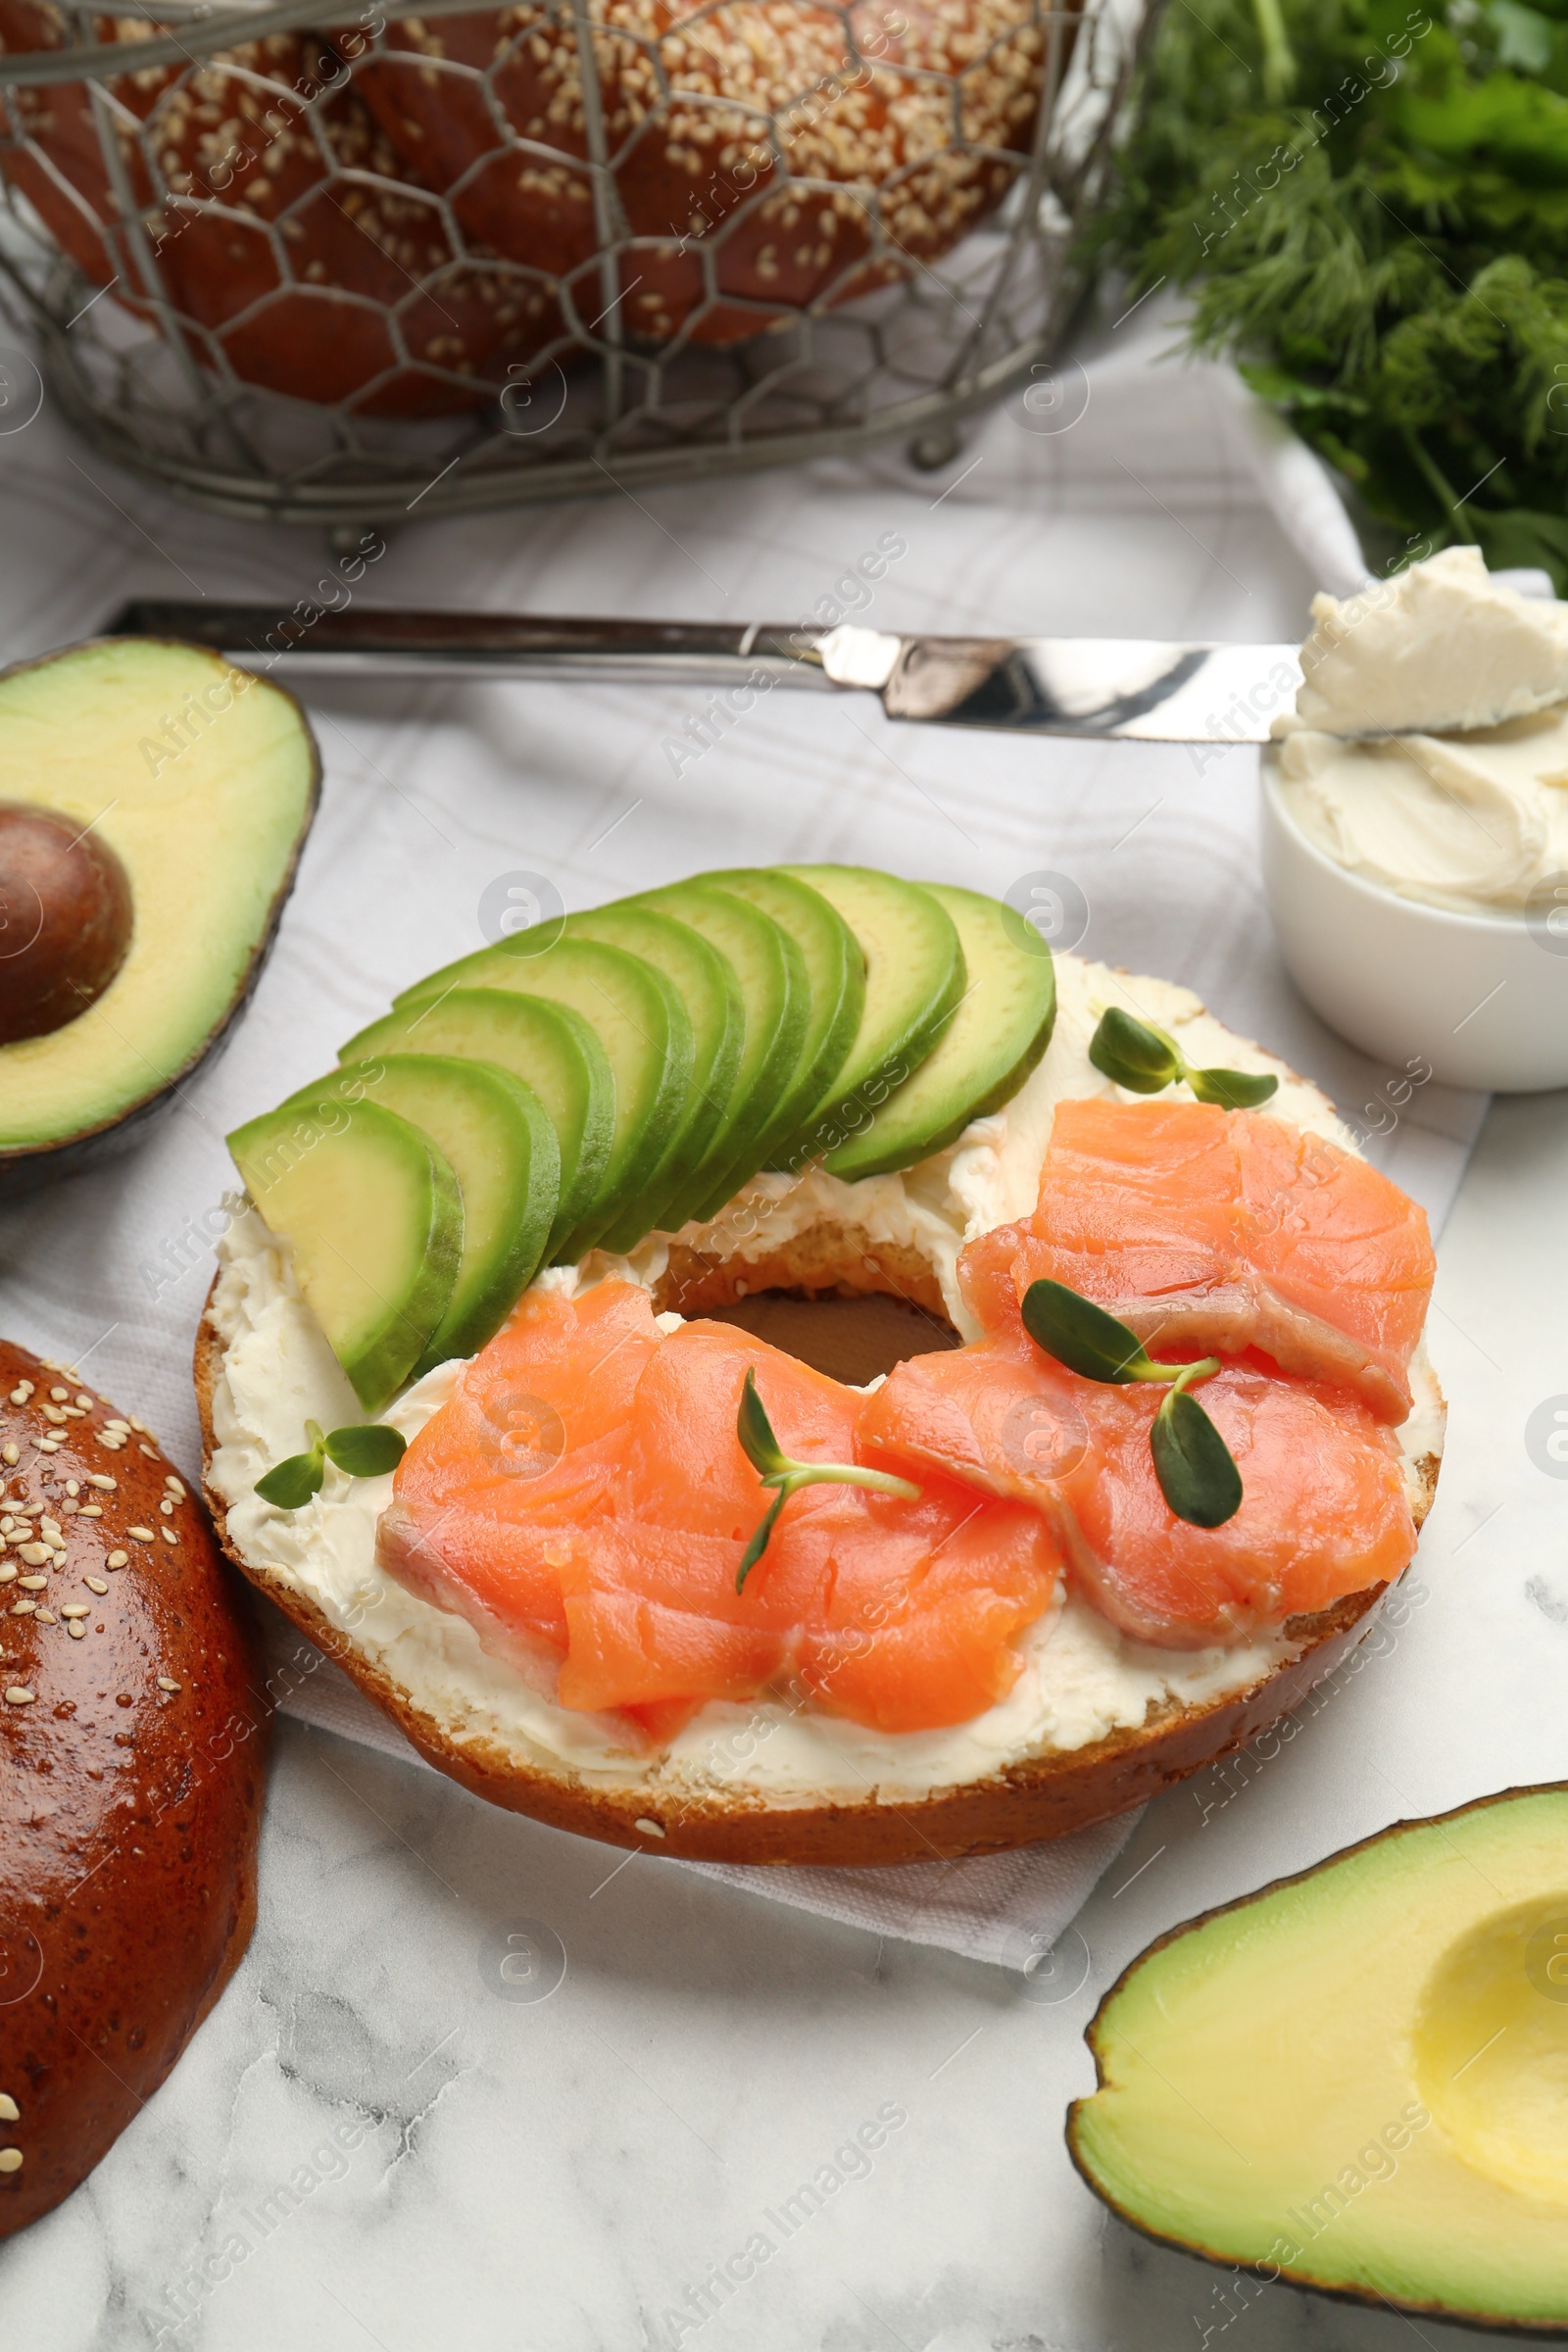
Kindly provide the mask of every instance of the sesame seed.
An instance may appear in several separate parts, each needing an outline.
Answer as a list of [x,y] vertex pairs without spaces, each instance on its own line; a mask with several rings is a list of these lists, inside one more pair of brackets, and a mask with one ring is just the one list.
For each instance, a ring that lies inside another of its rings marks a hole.
[[181,1501],[187,1498],[187,1492],[181,1481],[172,1474],[165,1477],[165,1485],[176,1501]]
[[48,1454],[57,1453],[60,1449],[60,1443],[59,1439],[39,1438],[33,1441],[38,1451]]
[[73,1620],[68,1622],[66,1630],[71,1638],[74,1640],[80,1640],[85,1639],[87,1630],[86,1626],[78,1620]]
[[63,1425],[67,1417],[66,1413],[58,1406],[46,1403],[42,1408],[44,1416],[50,1423],[57,1425]]
[[172,1546],[178,1546],[179,1537],[169,1527],[163,1527],[160,1531],[164,1541]]
[[70,1393],[67,1388],[57,1386],[51,1388],[49,1395],[56,1403],[66,1401],[69,1397]]
[[57,1621],[53,1613],[41,1608],[36,1610],[36,1623],[43,1625],[54,1625]]
[[52,1555],[50,1546],[34,1542],[23,1544],[18,1556],[30,1567],[42,1567],[47,1566]]
[[650,1818],[639,1816],[634,1825],[637,1830],[647,1835],[662,1838],[665,1835],[664,1827]]
[[107,1593],[109,1590],[107,1583],[96,1577],[88,1576],[84,1580],[90,1590],[101,1595]]
[[178,1682],[167,1677],[158,1677],[157,1684],[159,1689],[167,1692],[179,1692],[183,1686]]
[[138,1524],[130,1526],[126,1532],[131,1539],[141,1542],[150,1543],[154,1540],[154,1531],[150,1528]]
[[16,1567],[6,1566],[0,1568],[0,1585],[9,1584],[18,1580],[18,1572]]
[[15,1443],[9,1443],[0,1448],[0,1457],[9,1465],[15,1465],[19,1459],[19,1448]]
[[62,1531],[59,1522],[48,1514],[41,1514],[37,1523],[43,1537],[58,1544],[62,1538]]
[[8,2094],[0,2093],[0,2122],[13,2123],[20,2121],[21,2111],[15,2099]]
[[24,1405],[27,1400],[27,1394],[25,1390],[18,1388],[10,1393],[9,1401],[15,1405]]
[[130,1428],[148,1437],[153,1437],[154,1434],[146,1423],[135,1416],[130,1416],[128,1424]]
[[104,1426],[107,1431],[122,1433],[128,1433],[130,1425],[124,1418],[116,1416],[107,1418]]
[[95,1504],[87,1504],[79,1507],[76,1516],[94,1520],[102,1518],[102,1506]]
[[86,1617],[90,1612],[90,1604],[74,1603],[63,1606],[60,1612],[61,1616],[68,1621]]
[[14,1685],[7,1688],[4,1694],[6,1703],[19,1706],[31,1704],[34,1700],[34,1693],[24,1686]]
[[83,1393],[77,1393],[74,1398],[75,1405],[85,1411],[91,1409],[94,1400],[90,1396]]
[[29,1596],[17,1600],[10,1613],[15,1617],[33,1615],[37,1608],[37,1601]]
[[113,1476],[101,1473],[88,1474],[87,1484],[102,1491],[112,1492],[117,1490],[118,1482]]
[[165,1516],[172,1515],[174,1505],[172,1499],[165,1497],[160,1502],[159,1509]]
[[66,1490],[68,1495],[74,1498],[79,1494],[79,1483],[74,1479],[67,1481]]
[[155,1446],[151,1446],[145,1443],[141,1443],[138,1447],[142,1454],[150,1459],[157,1459],[157,1449]]
[[19,1588],[24,1591],[41,1591],[47,1588],[47,1577],[40,1575],[29,1575],[19,1579]]
[[0,2148],[0,2173],[9,2174],[17,2172],[22,2168],[24,2160],[23,2151],[14,2147]]
[[111,1570],[123,1568],[128,1562],[128,1553],[122,1549],[117,1549],[108,1555],[106,1564]]

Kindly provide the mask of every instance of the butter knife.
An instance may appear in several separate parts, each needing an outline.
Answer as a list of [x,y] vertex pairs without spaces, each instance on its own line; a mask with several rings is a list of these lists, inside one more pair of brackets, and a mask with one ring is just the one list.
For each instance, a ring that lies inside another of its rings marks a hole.
[[889,718],[1086,739],[1229,745],[1264,742],[1275,714],[1292,708],[1302,675],[1297,646],[1059,637],[1017,638],[900,635],[849,623],[827,629],[386,610],[351,603],[328,609],[304,598],[289,611],[267,605],[136,600],[117,612],[105,633],[183,639],[221,653],[238,664],[301,683],[337,678],[487,679],[676,686],[718,691],[688,716],[698,729],[725,725],[775,686],[877,693]]

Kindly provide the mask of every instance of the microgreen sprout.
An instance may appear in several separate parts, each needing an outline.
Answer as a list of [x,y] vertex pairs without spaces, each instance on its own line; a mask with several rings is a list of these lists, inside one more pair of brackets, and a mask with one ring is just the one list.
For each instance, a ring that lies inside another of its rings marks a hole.
[[1135,1333],[1094,1302],[1054,1280],[1038,1280],[1025,1291],[1021,1310],[1025,1329],[1043,1350],[1082,1378],[1108,1384],[1143,1382],[1170,1384],[1151,1430],[1151,1449],[1157,1482],[1174,1515],[1203,1529],[1221,1526],[1235,1514],[1244,1496],[1241,1476],[1220,1433],[1190,1390],[1221,1369],[1218,1357],[1207,1357],[1184,1366],[1152,1361]]
[[755,1370],[747,1369],[737,1419],[737,1434],[741,1446],[765,1487],[776,1488],[775,1496],[749,1542],[736,1573],[736,1591],[743,1592],[748,1575],[764,1551],[785,1501],[801,1488],[819,1483],[852,1484],[909,1500],[919,1499],[920,1488],[893,1475],[851,1464],[795,1461],[782,1452],[756,1386]]
[[306,1421],[307,1451],[284,1459],[256,1483],[255,1491],[263,1499],[283,1510],[298,1510],[321,1489],[327,1459],[354,1478],[383,1475],[396,1468],[406,1449],[406,1440],[395,1430],[383,1424],[349,1425],[326,1434],[316,1420]]
[[1230,1109],[1254,1108],[1270,1099],[1278,1089],[1278,1079],[1272,1074],[1260,1075],[1220,1068],[1193,1068],[1186,1062],[1172,1037],[1112,1005],[1102,1014],[1088,1052],[1093,1065],[1117,1084],[1139,1094],[1154,1094],[1183,1079],[1200,1101]]

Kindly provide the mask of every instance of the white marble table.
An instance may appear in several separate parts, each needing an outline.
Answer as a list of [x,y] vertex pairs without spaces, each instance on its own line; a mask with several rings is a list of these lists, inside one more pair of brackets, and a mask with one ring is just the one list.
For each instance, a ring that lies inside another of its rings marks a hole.
[[[1147,2245],[1107,2220],[1065,2160],[1062,2111],[1093,2080],[1081,2034],[1098,1993],[1155,1933],[1395,1819],[1562,1771],[1568,1624],[1562,1491],[1525,1453],[1527,1416],[1568,1381],[1557,1303],[1568,1289],[1568,1104],[1558,1097],[1494,1107],[1445,1240],[1433,1348],[1453,1404],[1451,1445],[1407,1623],[1280,1752],[1214,1771],[1153,1805],[1037,1996],[1004,1973],[835,1926],[492,1812],[437,1778],[291,1725],[277,1739],[264,1847],[260,1930],[234,1984],[169,2083],[71,2203],[0,2251],[0,2343],[33,2352],[1151,2352],[1217,2339],[1262,2352],[1404,2345],[1410,2323],[1272,2289],[1244,2305],[1215,2271]],[[565,701],[491,689],[479,700],[337,698],[318,712],[330,769],[311,897],[284,941],[326,999],[319,1040],[280,1035],[265,992],[193,1120],[149,1145],[140,1169],[0,1216],[0,1326],[32,1343],[81,1348],[117,1313],[94,1375],[188,1455],[191,1424],[183,1368],[206,1276],[196,1264],[155,1298],[129,1278],[222,1180],[221,1129],[342,1034],[338,1004],[383,996],[466,773],[561,775],[577,799],[564,858],[585,895],[736,854],[784,799],[809,793],[828,856],[837,795],[884,756],[812,706],[671,800],[658,753],[668,719],[622,702],[609,751],[585,758]],[[886,459],[854,479],[831,467],[697,494],[407,531],[381,567],[383,597],[474,593],[571,609],[668,610],[661,532],[690,553],[689,612],[796,611],[892,517],[918,522],[918,563],[888,596],[888,619],[1269,636],[1300,629],[1309,581],[1199,397],[1194,458],[1153,499],[1129,382],[1102,463],[1036,448],[994,504],[982,562],[971,523],[984,472],[949,496]],[[9,659],[78,634],[132,589],[294,594],[316,575],[315,550],[184,514],[74,452],[48,417],[0,449],[0,528],[14,554],[0,585],[0,636]],[[1276,978],[1266,1006],[1226,1004],[1227,964],[1205,945],[1202,786],[1091,748],[1059,762],[1050,808],[1017,800],[1020,858],[1097,875],[1097,953],[1135,956],[1148,892],[1176,885],[1195,894],[1187,968],[1229,1015],[1341,1067]],[[937,753],[887,740],[918,781],[889,807],[889,858],[911,866],[963,856],[925,791],[1023,793],[1017,754]],[[1161,417],[1193,393],[1154,377],[1142,397]],[[1255,878],[1242,867],[1220,881],[1255,906]],[[473,871],[519,858],[509,834]],[[1462,2339],[1422,2321],[1427,2344]]]

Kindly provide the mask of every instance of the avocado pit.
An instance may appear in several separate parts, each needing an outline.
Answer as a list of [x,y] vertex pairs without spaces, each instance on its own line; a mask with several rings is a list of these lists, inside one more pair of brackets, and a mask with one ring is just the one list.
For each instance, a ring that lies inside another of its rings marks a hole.
[[123,962],[131,941],[133,915],[130,884],[120,858],[94,833],[64,814],[30,805],[0,802],[0,1046],[48,1035],[76,1018],[105,992]]

